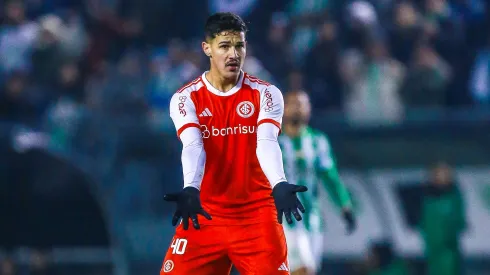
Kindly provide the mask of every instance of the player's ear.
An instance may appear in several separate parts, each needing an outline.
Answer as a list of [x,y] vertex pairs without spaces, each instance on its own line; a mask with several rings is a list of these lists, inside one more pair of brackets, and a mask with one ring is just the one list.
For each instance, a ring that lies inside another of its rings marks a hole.
[[202,43],[202,48],[204,53],[209,57],[211,57],[211,46],[208,42],[204,41]]

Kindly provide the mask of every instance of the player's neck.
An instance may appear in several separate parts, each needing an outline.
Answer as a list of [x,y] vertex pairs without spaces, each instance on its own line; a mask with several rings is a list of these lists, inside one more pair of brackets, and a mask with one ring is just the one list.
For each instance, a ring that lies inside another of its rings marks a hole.
[[238,74],[238,76],[233,78],[226,78],[224,77],[214,70],[211,69],[211,70],[206,73],[205,76],[208,81],[213,87],[222,92],[227,92],[236,86],[241,74]]
[[289,123],[285,123],[283,126],[283,132],[288,136],[292,138],[294,138],[300,136],[301,132],[304,127],[304,125],[297,125]]

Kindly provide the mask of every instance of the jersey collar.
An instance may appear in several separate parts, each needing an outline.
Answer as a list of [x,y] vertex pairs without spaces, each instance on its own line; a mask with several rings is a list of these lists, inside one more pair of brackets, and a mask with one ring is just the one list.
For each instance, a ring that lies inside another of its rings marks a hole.
[[240,90],[241,89],[245,73],[242,71],[240,72],[240,76],[238,81],[236,85],[233,88],[226,92],[222,92],[217,89],[210,84],[205,75],[209,71],[205,71],[202,75],[202,77],[201,77],[203,81],[206,86],[207,90],[216,95],[221,96],[229,96],[234,94]]

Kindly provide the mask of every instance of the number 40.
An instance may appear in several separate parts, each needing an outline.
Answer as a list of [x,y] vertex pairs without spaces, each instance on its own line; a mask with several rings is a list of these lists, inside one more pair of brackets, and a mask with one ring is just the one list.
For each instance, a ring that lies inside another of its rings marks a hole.
[[172,243],[170,247],[172,248],[172,254],[182,255],[186,252],[185,251],[187,244],[187,240],[185,239],[180,239],[176,238]]

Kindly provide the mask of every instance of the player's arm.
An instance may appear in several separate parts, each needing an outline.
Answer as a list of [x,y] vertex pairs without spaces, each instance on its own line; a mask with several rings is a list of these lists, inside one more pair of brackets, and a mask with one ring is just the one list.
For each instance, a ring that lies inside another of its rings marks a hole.
[[323,186],[328,193],[331,197],[336,205],[342,209],[351,208],[351,204],[352,205],[349,193],[346,187],[341,180],[338,172],[334,157],[327,139],[324,136],[318,137],[317,148],[320,157],[319,161],[320,169],[320,177],[321,177]]
[[272,188],[272,192],[277,210],[278,220],[281,224],[283,213],[288,223],[292,223],[291,213],[299,221],[302,219],[298,209],[304,213],[304,208],[295,193],[308,191],[305,186],[300,186],[287,183],[282,160],[282,153],[278,141],[284,110],[284,101],[281,92],[274,86],[269,86],[266,91],[261,94],[261,100],[257,131],[257,145],[256,152],[259,163]]
[[195,228],[199,230],[199,225],[197,215],[200,214],[204,216],[208,219],[211,219],[210,215],[203,210],[200,201],[200,188],[204,173],[206,155],[203,144],[202,136],[194,104],[189,96],[184,94],[176,93],[172,98],[170,104],[170,115],[173,121],[180,139],[183,145],[181,160],[182,164],[184,183],[184,187],[182,191],[178,193],[165,195],[165,200],[172,201],[177,203],[177,209],[171,222],[175,226],[181,217],[184,229],[188,229],[188,220],[191,219]]
[[332,151],[329,142],[325,136],[319,136],[317,143],[317,149],[319,153],[320,176],[322,184],[324,188],[338,207],[342,209],[342,214],[348,225],[348,231],[351,232],[355,229],[355,223],[352,211],[352,202],[347,188],[340,178]]

